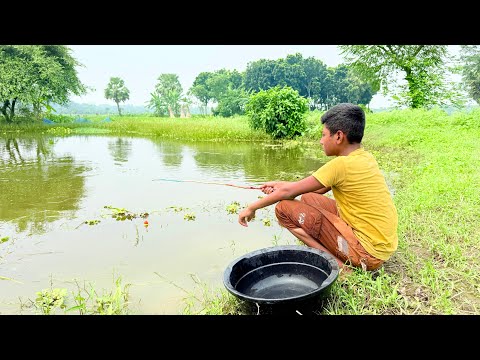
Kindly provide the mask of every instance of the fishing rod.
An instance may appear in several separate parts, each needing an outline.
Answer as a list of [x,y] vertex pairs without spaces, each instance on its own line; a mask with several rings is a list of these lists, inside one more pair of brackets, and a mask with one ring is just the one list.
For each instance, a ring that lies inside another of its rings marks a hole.
[[151,180],[154,181],[162,181],[181,182],[191,182],[195,183],[208,184],[219,185],[228,186],[246,189],[256,189],[260,191],[261,187],[251,186],[246,186],[231,184],[227,183],[211,182],[200,181],[192,180],[182,180],[172,179],[159,178]]

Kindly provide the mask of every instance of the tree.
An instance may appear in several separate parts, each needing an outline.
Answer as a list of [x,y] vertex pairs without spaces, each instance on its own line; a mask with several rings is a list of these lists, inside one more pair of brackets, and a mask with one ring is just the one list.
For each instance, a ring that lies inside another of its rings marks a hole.
[[274,77],[276,85],[283,87],[287,86],[298,91],[300,95],[306,97],[306,92],[302,85],[305,81],[306,75],[303,66],[303,57],[299,52],[294,55],[289,55],[284,59],[278,59],[276,64],[274,68]]
[[168,110],[169,116],[173,118],[177,115],[180,115],[180,103],[182,96],[183,89],[176,74],[162,74],[158,77],[158,81],[155,87],[155,91],[151,95],[152,97],[148,105],[151,108],[155,109],[155,113],[163,113],[165,108]]
[[335,85],[331,89],[328,103],[330,107],[338,103],[344,103],[346,102],[355,104],[368,106],[373,96],[373,91],[371,85],[361,80],[353,70],[345,65],[341,64],[334,68],[332,68],[332,80]]
[[213,115],[215,116],[230,117],[237,114],[244,114],[245,110],[245,104],[249,101],[250,94],[241,88],[231,89],[233,88],[228,88],[223,95],[220,100],[217,107],[213,111]]
[[[249,64],[245,73],[245,88],[254,91],[266,90],[275,86],[285,87],[286,86],[298,91],[299,95],[308,98],[310,109],[327,109],[337,103],[350,99],[354,102],[372,100],[368,96],[369,92],[373,96],[377,91],[367,82],[358,77],[353,76],[347,66],[341,65],[337,68],[328,68],[322,61],[311,57],[304,59],[300,52],[293,55],[287,55],[286,59],[270,60],[260,60]],[[361,103],[366,105],[369,103]]]
[[[437,105],[443,105],[450,102],[455,104],[458,93],[446,82],[446,65],[449,59],[447,46],[429,45],[340,45],[339,48],[346,61],[362,79],[370,83],[374,92],[381,88],[385,96],[390,90],[394,90],[392,98],[399,104],[412,108],[430,107]],[[397,86],[398,76],[403,76],[404,83]]]
[[461,45],[460,50],[460,58],[464,64],[461,66],[462,82],[464,87],[469,95],[476,103],[480,105],[480,45]]
[[201,103],[205,114],[209,102],[213,102],[217,104],[217,108],[212,111],[214,115],[231,116],[235,114],[242,114],[242,103],[246,102],[245,95],[248,96],[244,90],[243,79],[243,74],[235,70],[231,71],[226,69],[221,69],[214,72],[203,72],[198,75],[189,91],[189,93],[195,96]]
[[322,81],[316,81],[312,83],[312,87],[311,92],[312,102],[311,107],[321,110],[327,110],[330,106],[330,100],[332,96],[329,94],[333,94],[335,91],[335,86],[333,82],[335,68],[329,67],[326,71],[325,75]]
[[32,106],[35,116],[39,117],[42,109],[52,103],[62,105],[68,103],[70,94],[81,95],[86,93],[86,88],[78,79],[76,67],[82,65],[70,55],[71,49],[62,45],[1,45],[0,50],[0,111],[8,123],[13,122],[15,115],[15,106],[19,103],[25,106]]
[[213,73],[207,72],[201,72],[195,79],[192,86],[189,91],[195,97],[200,101],[202,105],[202,109],[205,115],[207,114],[207,109],[209,101],[212,99],[211,90],[208,82],[209,78],[213,76]]
[[309,57],[303,61],[303,69],[305,73],[305,77],[303,82],[301,84],[301,94],[305,94],[307,98],[311,99],[311,107],[316,108],[314,99],[316,94],[315,93],[315,89],[320,89],[326,85],[327,70],[327,66],[321,61],[312,57]]
[[274,77],[274,72],[277,62],[276,60],[270,60],[262,59],[248,64],[245,71],[244,78],[245,89],[248,91],[252,91],[257,92],[262,90],[266,90],[277,85],[278,85]]
[[235,70],[231,71],[224,69],[220,69],[211,74],[207,80],[206,83],[210,93],[210,99],[218,103],[220,102],[225,95],[227,91],[232,90],[243,88],[243,78],[242,74]]
[[120,102],[124,102],[129,99],[129,91],[124,84],[124,80],[118,77],[111,77],[106,89],[105,90],[105,98],[113,100],[116,103],[119,115],[121,116],[121,110],[119,104]]
[[147,102],[146,107],[153,110],[155,115],[160,117],[166,115],[168,110],[166,104],[156,92],[152,92],[150,95],[151,97],[149,101]]

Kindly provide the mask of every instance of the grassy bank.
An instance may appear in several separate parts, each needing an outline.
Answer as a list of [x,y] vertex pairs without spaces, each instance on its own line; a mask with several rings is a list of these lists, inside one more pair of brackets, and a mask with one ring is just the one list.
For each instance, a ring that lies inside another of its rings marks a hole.
[[[446,114],[441,111],[404,110],[367,115],[367,126],[363,143],[366,148],[374,153],[394,193],[394,198],[399,214],[399,247],[397,252],[379,271],[368,273],[356,270],[349,276],[339,278],[333,287],[331,296],[319,314],[480,314],[480,268],[478,264],[480,239],[478,220],[480,212],[480,198],[477,191],[480,185],[480,112]],[[224,290],[207,291],[202,286],[202,301],[198,302],[198,295],[187,299],[184,314],[235,314],[240,312],[237,301]],[[303,140],[306,146],[317,147],[319,139],[318,115],[309,119],[310,128]]]
[[[374,153],[393,192],[399,216],[399,248],[392,258],[378,271],[370,273],[355,270],[351,275],[337,279],[332,288],[332,293],[321,314],[480,314],[480,268],[478,263],[480,244],[480,231],[477,224],[480,213],[480,197],[476,191],[480,186],[480,111],[448,113],[436,110],[403,110],[369,114],[363,143],[366,149]],[[89,118],[92,124],[30,125],[0,125],[0,134],[20,132],[45,132],[57,135],[80,134],[104,134],[175,139],[186,141],[208,140],[215,141],[266,141],[269,137],[261,132],[250,130],[245,117],[230,118],[196,117],[185,119],[162,119],[150,117],[111,117],[111,122],[101,123],[102,116]],[[210,289],[200,282],[185,301],[184,314],[239,314],[238,302],[224,289]],[[318,112],[308,116],[308,129],[303,137],[295,141],[285,142],[285,146],[300,145],[315,151],[321,150],[319,143],[321,129]]]
[[193,141],[261,141],[270,139],[264,132],[250,129],[246,117],[218,118],[211,116],[195,116],[191,118],[161,118],[149,116],[111,116],[109,122],[102,122],[104,116],[96,115],[85,117],[91,123],[82,123],[64,122],[56,124],[44,124],[40,121],[32,123],[22,123],[11,125],[0,122],[0,133],[13,133],[17,132],[28,133],[48,133],[56,135],[67,135],[71,134],[82,135],[96,134],[118,136],[145,137],[155,137],[172,140]]

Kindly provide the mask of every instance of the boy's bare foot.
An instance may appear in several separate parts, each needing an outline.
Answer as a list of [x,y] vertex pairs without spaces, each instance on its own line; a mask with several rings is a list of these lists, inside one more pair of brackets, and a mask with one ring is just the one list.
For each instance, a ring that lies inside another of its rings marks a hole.
[[343,278],[348,275],[352,273],[353,271],[351,267],[347,265],[344,265],[339,267],[339,277],[342,278]]

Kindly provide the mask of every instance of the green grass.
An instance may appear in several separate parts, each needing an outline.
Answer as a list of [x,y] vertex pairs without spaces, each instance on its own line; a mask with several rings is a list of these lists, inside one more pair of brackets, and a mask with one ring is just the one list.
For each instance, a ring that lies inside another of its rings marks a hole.
[[86,135],[97,134],[117,136],[148,137],[186,141],[265,141],[271,138],[262,131],[249,129],[247,117],[218,118],[211,116],[196,116],[189,118],[170,118],[147,116],[110,116],[111,122],[102,123],[104,116],[96,115],[84,117],[92,122],[87,124],[83,123],[74,123],[44,124],[39,121],[32,123],[21,122],[10,125],[0,122],[0,134],[15,133],[49,133],[53,135]]
[[46,315],[74,314],[81,315],[127,315],[130,313],[129,306],[129,290],[130,284],[122,284],[122,278],[119,276],[113,279],[114,283],[114,290],[103,289],[100,293],[91,282],[82,284],[75,280],[77,290],[69,295],[67,288],[54,288],[52,281],[50,287],[37,292],[35,300],[30,299],[26,304],[22,304],[22,308],[33,308],[37,314]]
[[[480,244],[480,231],[478,225],[480,210],[480,197],[477,192],[480,187],[480,164],[478,160],[480,152],[480,111],[454,113],[450,115],[438,110],[402,110],[367,115],[367,126],[363,143],[365,148],[373,152],[390,185],[394,191],[394,199],[399,215],[399,248],[392,258],[378,271],[371,273],[355,270],[347,276],[342,276],[334,283],[328,302],[318,313],[327,314],[480,314],[480,268],[478,263]],[[302,140],[312,146],[317,146],[321,129],[318,125],[319,115],[309,119],[309,130]],[[210,295],[201,300],[204,309],[219,307]],[[224,293],[222,288],[217,292],[235,304],[237,300],[232,295]]]
[[[479,265],[480,233],[478,222],[480,211],[480,197],[477,192],[480,187],[480,111],[457,112],[450,115],[440,110],[397,110],[393,111],[367,114],[367,125],[363,142],[365,148],[374,154],[394,194],[394,199],[399,215],[399,246],[397,251],[381,269],[371,273],[355,270],[347,276],[340,276],[332,287],[331,296],[318,314],[480,314],[480,269]],[[112,123],[98,123],[104,117],[98,116],[93,124],[64,124],[56,126],[34,125],[0,125],[0,133],[44,132],[48,129],[61,128],[66,137],[72,134],[90,134],[100,131],[114,135],[154,137],[187,141],[265,141],[269,139],[265,133],[250,130],[246,117],[229,118],[197,117],[186,119],[155,118],[147,116],[111,117]],[[193,290],[186,290],[184,314],[240,314],[238,300],[223,289],[209,289],[197,279],[192,286]],[[323,157],[319,141],[321,132],[320,113],[312,113],[307,118],[308,129],[303,137],[293,141],[279,142],[285,147],[300,143],[307,150]]]

